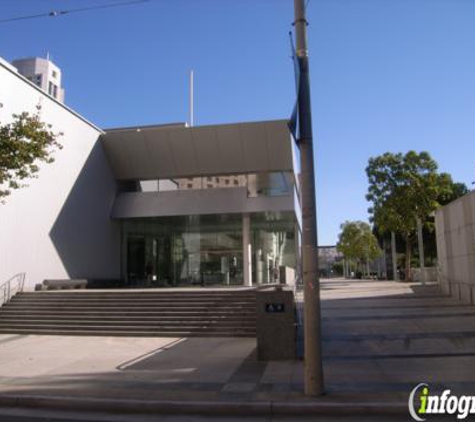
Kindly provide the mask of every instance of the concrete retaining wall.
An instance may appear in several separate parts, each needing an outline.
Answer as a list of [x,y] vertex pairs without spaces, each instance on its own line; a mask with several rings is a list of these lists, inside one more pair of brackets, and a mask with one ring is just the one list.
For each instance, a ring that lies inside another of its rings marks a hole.
[[[424,271],[425,275],[425,281],[437,281],[438,279],[437,268],[435,267],[425,267],[423,271]],[[418,267],[416,267],[411,269],[414,281],[418,282],[422,280],[421,273],[421,269]]]
[[443,207],[436,212],[436,228],[439,270],[439,281],[444,292],[467,303],[475,304],[475,191],[472,192]]

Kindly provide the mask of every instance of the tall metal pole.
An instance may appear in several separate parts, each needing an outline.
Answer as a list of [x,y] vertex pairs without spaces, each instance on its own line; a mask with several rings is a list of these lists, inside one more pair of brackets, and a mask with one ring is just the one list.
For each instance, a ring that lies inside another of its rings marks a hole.
[[419,254],[420,272],[421,282],[424,287],[426,283],[426,281],[424,252],[423,239],[423,226],[420,218],[417,218],[418,243]]
[[370,279],[370,268],[368,252],[366,254],[366,266],[367,278]]
[[190,88],[189,97],[189,109],[190,117],[189,115],[190,123],[190,127],[193,127],[194,123],[194,74],[193,70],[190,71],[189,80],[189,90]]
[[394,232],[391,232],[391,244],[392,258],[393,276],[393,280],[397,281],[399,278],[397,271],[397,261],[396,242],[396,237]]
[[309,67],[307,43],[305,8],[304,0],[294,0],[296,44],[296,53],[300,71],[300,79],[298,101],[300,135],[298,141],[300,149],[301,176],[302,218],[302,276],[304,288],[304,378],[305,394],[315,396],[323,394],[323,374],[322,361],[320,291],[318,272],[317,230],[313,146],[310,93]]

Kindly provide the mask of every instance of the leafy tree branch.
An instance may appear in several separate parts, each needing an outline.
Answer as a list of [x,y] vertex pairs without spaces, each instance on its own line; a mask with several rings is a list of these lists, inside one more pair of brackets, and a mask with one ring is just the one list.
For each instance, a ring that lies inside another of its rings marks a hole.
[[51,163],[55,160],[52,155],[56,149],[62,149],[62,145],[58,142],[58,138],[64,134],[60,133],[53,133],[51,125],[43,122],[40,117],[41,106],[37,105],[37,111],[33,114],[26,112],[19,114],[13,114],[12,122],[7,124],[0,124],[0,201],[3,202],[6,196],[10,195],[12,190],[27,186],[21,182],[30,178],[37,177],[40,162]]

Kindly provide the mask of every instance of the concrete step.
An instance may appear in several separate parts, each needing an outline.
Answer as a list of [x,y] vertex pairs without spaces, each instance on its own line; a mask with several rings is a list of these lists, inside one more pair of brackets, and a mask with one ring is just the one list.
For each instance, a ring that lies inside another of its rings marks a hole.
[[28,299],[29,300],[35,299],[36,300],[55,299],[64,298],[73,299],[77,298],[98,299],[110,298],[115,299],[125,299],[129,298],[149,300],[173,300],[177,299],[196,300],[247,300],[255,297],[255,294],[245,295],[204,295],[190,294],[186,295],[152,294],[140,294],[136,295],[132,294],[104,294],[96,295],[88,293],[77,293],[73,294],[59,293],[34,293],[30,294],[26,293],[21,293],[15,296],[14,296],[12,300]]
[[161,298],[177,298],[181,297],[186,298],[241,298],[255,297],[255,293],[245,294],[197,294],[191,293],[187,294],[183,293],[176,294],[160,293],[151,293],[147,292],[137,293],[101,293],[97,294],[84,291],[84,293],[78,292],[68,293],[65,291],[51,291],[47,292],[20,293],[15,297],[34,298],[59,297],[94,297],[98,298],[105,297],[112,297],[116,298],[127,297]]
[[49,307],[16,307],[14,308],[5,308],[0,313],[13,313],[22,314],[30,312],[37,313],[47,312],[62,313],[70,312],[71,313],[95,313],[100,314],[119,313],[131,315],[132,314],[140,314],[147,313],[161,315],[201,315],[216,314],[220,315],[245,314],[255,314],[255,310],[251,308],[224,308],[220,309],[206,308],[182,308],[166,309],[158,307],[143,308],[139,307],[134,308],[132,307],[127,308],[113,307]]
[[208,318],[212,316],[218,318],[230,318],[234,317],[247,318],[255,318],[255,310],[242,310],[238,312],[235,310],[218,310],[208,309],[203,311],[164,310],[159,308],[148,310],[138,310],[128,311],[120,309],[112,310],[105,310],[101,309],[97,311],[77,310],[66,309],[56,310],[49,308],[35,310],[27,309],[5,308],[0,310],[0,317],[16,317],[36,315],[67,316],[72,318],[76,316],[85,316],[102,318],[107,316],[123,318],[125,315],[127,318],[136,317],[167,318],[175,318],[179,317],[188,318]]
[[100,301],[92,300],[69,300],[47,301],[12,301],[5,305],[10,307],[21,306],[55,306],[53,305],[72,306],[134,306],[155,307],[159,306],[170,307],[248,307],[255,306],[255,302],[248,301],[234,302],[230,301],[226,302],[204,302],[190,301],[188,302],[179,300],[175,301],[150,301],[128,300],[121,301],[111,300],[104,300]]
[[151,303],[165,303],[165,304],[178,302],[179,303],[244,303],[255,302],[255,297],[245,298],[221,298],[217,299],[209,298],[183,298],[179,297],[173,298],[155,298],[138,297],[140,298],[126,297],[117,298],[109,297],[97,298],[91,297],[91,298],[83,296],[77,297],[65,297],[61,296],[55,297],[47,296],[49,297],[35,297],[29,298],[15,297],[8,303],[20,303],[24,302],[29,303],[35,302],[36,303],[72,302],[90,302],[105,303],[109,302],[124,303],[130,302]]
[[[255,315],[249,315],[243,316],[239,315],[233,316],[218,316],[211,314],[212,315],[194,316],[181,316],[178,318],[175,316],[155,316],[141,315],[127,316],[127,320],[136,321],[179,321],[183,323],[198,321],[213,321],[246,322],[254,322],[255,324],[256,319]],[[59,321],[64,320],[69,321],[73,321],[78,319],[94,321],[99,319],[105,321],[123,321],[124,319],[123,315],[104,315],[98,316],[92,315],[70,314],[66,315],[56,314],[41,314],[19,315],[14,315],[2,314],[0,320],[1,321],[22,321],[38,319],[48,319],[54,321]]]
[[159,302],[125,301],[121,303],[114,301],[106,301],[100,302],[88,301],[84,301],[72,301],[32,302],[23,301],[13,302],[9,302],[4,306],[11,307],[36,307],[63,306],[86,307],[159,307],[161,306],[171,308],[210,308],[208,307],[223,308],[229,307],[238,308],[255,307],[255,302],[193,302],[187,303],[178,301],[174,302]]
[[235,292],[190,292],[184,293],[178,292],[104,292],[76,291],[72,292],[54,291],[50,292],[31,292],[18,294],[7,304],[0,308],[0,333],[56,334],[69,335],[107,335],[187,337],[193,336],[256,337],[256,309],[255,292],[247,292],[239,294]]
[[246,299],[256,297],[254,292],[243,294],[236,293],[216,294],[182,293],[157,293],[151,292],[129,293],[92,293],[89,291],[82,292],[50,291],[45,292],[28,292],[20,293],[14,297],[14,299],[25,298],[60,298],[58,297],[71,298],[83,297],[90,298],[143,298],[147,299],[174,298],[198,299],[202,298],[209,299]]
[[13,330],[20,329],[42,330],[43,329],[60,329],[64,331],[74,332],[77,331],[110,331],[133,332],[137,333],[154,331],[167,332],[178,332],[182,331],[189,332],[253,332],[256,331],[251,327],[231,327],[209,326],[205,325],[201,326],[166,326],[150,327],[139,325],[134,325],[124,326],[119,324],[111,325],[104,324],[96,325],[79,324],[64,326],[49,324],[34,323],[30,324],[4,324],[0,323],[0,329],[4,330],[7,329]]
[[207,319],[211,318],[224,319],[234,318],[245,319],[251,319],[255,318],[255,312],[231,312],[233,311],[218,313],[211,310],[204,312],[175,312],[161,311],[157,312],[137,311],[129,312],[117,310],[110,312],[99,310],[87,311],[67,309],[65,311],[53,309],[45,309],[40,311],[30,310],[26,311],[8,310],[6,309],[0,312],[0,318],[7,317],[13,318],[20,317],[34,317],[38,316],[63,317],[71,318],[87,316],[90,318],[102,318],[107,317],[124,319],[133,318],[175,319]]
[[170,337],[174,338],[191,337],[233,337],[252,338],[256,336],[256,332],[231,332],[227,331],[219,332],[206,332],[184,331],[172,331],[164,332],[160,331],[138,332],[129,332],[108,330],[104,331],[97,331],[79,330],[72,332],[68,330],[50,329],[46,328],[42,329],[22,329],[18,328],[12,329],[4,328],[0,328],[0,334],[12,334],[35,335],[55,335],[78,336],[93,336],[128,337]]
[[66,325],[71,327],[80,326],[103,326],[138,327],[173,327],[178,326],[185,327],[216,327],[214,326],[225,327],[250,328],[255,327],[255,321],[242,321],[216,320],[201,320],[189,321],[177,320],[173,321],[149,320],[131,320],[126,321],[117,319],[115,320],[99,320],[77,319],[73,320],[69,319],[54,319],[34,318],[22,320],[14,319],[6,320],[2,318],[0,321],[0,326],[10,326],[8,327],[31,325]]

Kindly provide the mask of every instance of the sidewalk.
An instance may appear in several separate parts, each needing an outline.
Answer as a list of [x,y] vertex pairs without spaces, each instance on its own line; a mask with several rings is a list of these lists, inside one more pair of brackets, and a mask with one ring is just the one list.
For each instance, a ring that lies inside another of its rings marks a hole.
[[42,406],[62,408],[84,407],[102,409],[124,407],[125,411],[150,412],[167,409],[171,412],[225,413],[231,410],[244,413],[382,412],[407,413],[407,400],[410,390],[420,382],[429,382],[432,391],[449,387],[456,394],[475,394],[475,308],[442,296],[435,286],[422,287],[412,284],[372,281],[329,280],[322,282],[324,372],[327,395],[314,399],[303,395],[303,362],[259,362],[256,358],[256,341],[251,339],[207,338],[134,338],[0,335],[0,406]]

